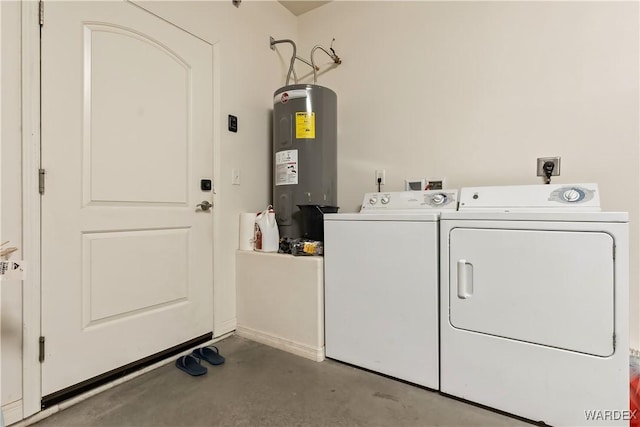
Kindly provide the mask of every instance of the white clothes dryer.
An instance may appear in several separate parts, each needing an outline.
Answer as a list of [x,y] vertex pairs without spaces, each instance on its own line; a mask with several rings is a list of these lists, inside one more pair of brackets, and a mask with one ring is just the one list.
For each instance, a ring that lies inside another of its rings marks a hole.
[[457,190],[433,190],[366,194],[360,213],[324,214],[325,311],[325,336],[326,356],[344,362],[426,387],[439,389],[438,315],[439,213],[457,209]]
[[628,336],[629,251],[627,213],[600,212],[599,192],[596,184],[462,188],[458,212],[444,212],[441,216],[441,392],[526,418],[554,425],[629,425]]

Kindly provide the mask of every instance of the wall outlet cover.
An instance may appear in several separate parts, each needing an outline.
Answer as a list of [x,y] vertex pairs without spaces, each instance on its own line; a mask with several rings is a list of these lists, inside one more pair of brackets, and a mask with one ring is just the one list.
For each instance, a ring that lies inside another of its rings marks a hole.
[[405,179],[405,191],[422,191],[426,189],[427,183],[426,179]]
[[543,167],[546,162],[550,161],[554,163],[554,168],[552,172],[551,176],[560,176],[560,157],[543,157],[541,158],[537,158],[537,176],[546,176]]

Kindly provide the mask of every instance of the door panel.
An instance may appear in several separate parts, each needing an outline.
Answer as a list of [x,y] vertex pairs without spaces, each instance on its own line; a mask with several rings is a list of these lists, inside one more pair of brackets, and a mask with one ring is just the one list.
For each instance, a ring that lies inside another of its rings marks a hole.
[[[88,233],[83,235],[83,286],[85,326],[91,326],[109,319],[122,319],[128,316],[135,316],[145,311],[164,308],[168,305],[186,303],[188,296],[187,282],[182,278],[189,276],[189,229],[178,230],[154,230],[99,233]],[[120,267],[132,263],[136,265],[129,269]],[[129,251],[136,254],[135,259],[130,259]],[[159,253],[158,248],[166,249]],[[123,246],[127,251],[122,251]]]
[[128,2],[46,2],[46,20],[42,34],[42,163],[47,172],[46,189],[42,199],[42,330],[46,340],[45,361],[42,366],[42,391],[47,395],[210,332],[213,324],[212,212],[195,208],[203,200],[212,201],[212,193],[200,191],[200,179],[212,177],[212,46]]
[[106,25],[85,25],[84,37],[86,76],[90,76],[91,82],[84,87],[84,99],[86,111],[84,126],[86,130],[84,148],[91,158],[84,165],[90,186],[91,201],[137,202],[168,202],[185,204],[187,200],[188,154],[190,141],[189,130],[192,78],[189,65],[165,47],[146,36],[130,30]]
[[560,231],[456,228],[450,232],[450,324],[456,328],[601,356],[608,356],[613,353],[614,313],[613,239],[609,234],[598,232],[568,232]]

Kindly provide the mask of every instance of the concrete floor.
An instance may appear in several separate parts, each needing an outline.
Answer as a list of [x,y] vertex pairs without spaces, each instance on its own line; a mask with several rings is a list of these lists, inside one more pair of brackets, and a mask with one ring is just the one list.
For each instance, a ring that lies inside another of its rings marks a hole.
[[330,360],[318,363],[236,336],[232,336],[216,344],[227,362],[219,366],[208,366],[208,373],[200,377],[192,377],[169,364],[95,396],[39,422],[36,426],[137,426],[190,426],[468,426],[504,426],[531,425],[522,421],[442,396],[437,393],[394,380]]

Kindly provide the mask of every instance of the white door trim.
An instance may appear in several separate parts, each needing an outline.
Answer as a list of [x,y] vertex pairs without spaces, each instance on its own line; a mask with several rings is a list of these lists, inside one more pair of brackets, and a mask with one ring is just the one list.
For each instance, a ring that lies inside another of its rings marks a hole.
[[40,198],[38,180],[38,170],[40,166],[40,31],[39,2],[22,0],[22,15],[22,62],[21,66],[22,88],[22,200],[23,255],[29,264],[29,270],[23,285],[23,419],[41,410],[41,368],[39,360],[39,339],[41,331],[41,304],[40,249],[41,245],[40,222]]
[[[2,137],[0,134],[0,200],[2,200],[2,180],[1,176],[2,168],[2,148],[3,146],[2,141]],[[3,412],[1,406],[1,400],[0,402],[0,420],[4,420]],[[2,73],[1,66],[0,69],[0,94],[2,90],[2,85],[1,81]],[[1,115],[2,107],[0,104],[0,129],[2,129],[2,120]],[[2,21],[2,8],[0,5],[0,24]],[[3,242],[2,237],[2,231],[0,226],[0,242]],[[1,375],[0,376],[0,398],[1,396],[1,391],[2,387]],[[2,35],[0,30],[0,46],[2,46]],[[2,222],[1,220],[2,216],[2,211],[0,208],[0,225]],[[1,354],[1,348],[0,351]]]

